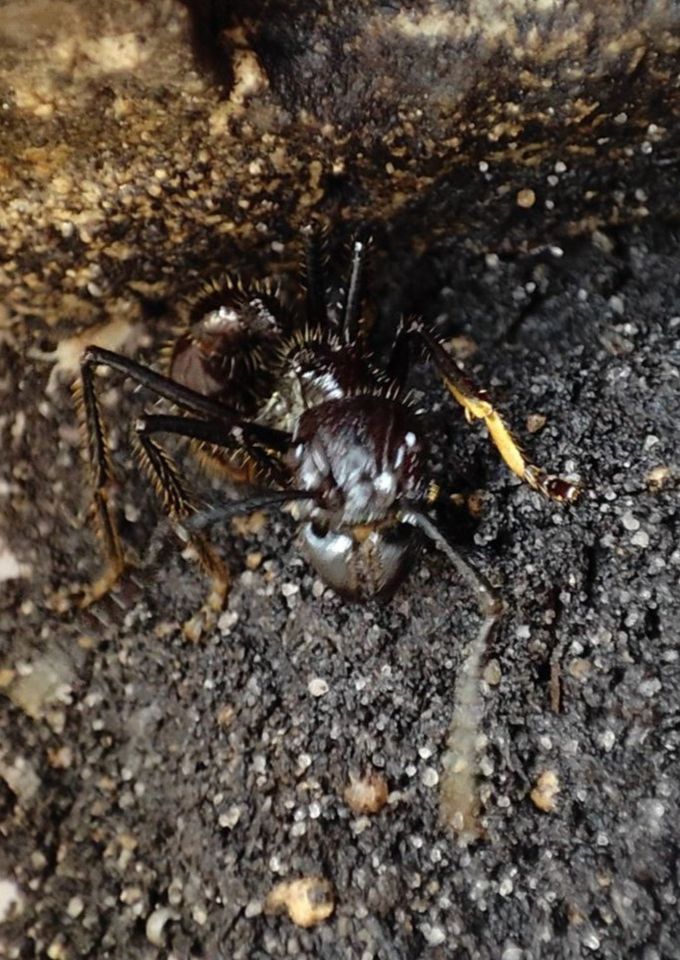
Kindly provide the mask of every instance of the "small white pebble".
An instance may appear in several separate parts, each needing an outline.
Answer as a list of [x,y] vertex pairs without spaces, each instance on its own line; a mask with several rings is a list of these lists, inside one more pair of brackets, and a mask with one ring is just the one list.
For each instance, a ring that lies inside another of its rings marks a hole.
[[168,921],[176,918],[175,912],[167,907],[161,907],[154,910],[147,919],[145,927],[146,936],[150,943],[156,946],[160,947],[164,946],[165,940],[164,928]]
[[204,926],[207,922],[208,916],[206,911],[201,905],[195,905],[192,911],[192,916],[195,922],[200,926]]
[[322,678],[316,677],[308,682],[308,690],[312,697],[318,698],[323,696],[329,692],[329,684]]
[[423,924],[421,927],[421,931],[425,940],[429,946],[437,946],[442,944],[446,939],[446,935],[444,930],[440,926],[427,924]]
[[522,960],[523,954],[523,950],[519,947],[513,944],[506,946],[501,956],[501,960]]
[[228,634],[238,620],[239,616],[236,611],[226,610],[219,618],[217,624],[219,631],[223,634]]
[[639,530],[640,526],[640,522],[629,509],[623,515],[621,519],[622,524],[626,530],[633,532]]
[[81,915],[84,909],[84,904],[82,899],[78,896],[74,896],[70,898],[67,907],[67,913],[71,918],[75,919]]
[[21,915],[24,908],[24,897],[19,887],[14,881],[7,879],[0,879],[0,923],[12,920]]
[[418,753],[421,759],[425,760],[429,759],[432,755],[432,751],[428,746],[418,747]]
[[511,879],[506,877],[500,882],[498,890],[499,894],[504,897],[508,897],[512,893],[513,889],[513,883]]
[[261,901],[253,900],[249,901],[245,908],[245,917],[249,919],[257,916],[261,915],[263,909],[263,905]]
[[267,759],[264,755],[260,754],[256,754],[253,758],[252,765],[253,771],[257,774],[264,774],[266,770],[267,764]]
[[594,951],[599,949],[600,945],[600,940],[597,936],[593,931],[589,931],[584,935],[583,939],[583,943],[585,947]]
[[640,548],[645,549],[649,546],[649,536],[647,532],[643,530],[639,530],[639,531],[635,533],[631,539],[631,544]]
[[421,781],[425,787],[435,787],[439,782],[439,775],[436,769],[432,767],[426,767],[421,774]]
[[290,597],[299,593],[299,585],[295,583],[291,582],[287,582],[282,585],[281,590],[282,594],[286,597]]
[[218,819],[219,826],[222,828],[233,829],[241,818],[241,808],[237,805],[232,805],[227,811],[221,814]]
[[652,697],[656,695],[661,691],[662,687],[661,681],[656,678],[651,678],[641,682],[638,687],[638,690],[642,696],[648,697]]
[[625,305],[624,301],[622,297],[617,295],[612,295],[609,299],[608,303],[613,312],[620,316],[623,316],[625,309]]

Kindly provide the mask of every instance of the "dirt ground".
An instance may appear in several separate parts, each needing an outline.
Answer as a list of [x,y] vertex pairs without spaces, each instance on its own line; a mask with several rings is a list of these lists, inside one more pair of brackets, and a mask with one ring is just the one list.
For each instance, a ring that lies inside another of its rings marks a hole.
[[[585,493],[574,507],[552,505],[513,479],[479,427],[468,427],[427,366],[417,364],[411,383],[426,410],[434,476],[466,494],[483,490],[481,516],[451,507],[447,527],[497,587],[506,605],[500,631],[485,655],[477,741],[483,836],[463,845],[439,821],[439,787],[457,680],[480,619],[467,589],[435,549],[423,549],[409,578],[389,603],[353,607],[323,588],[297,550],[295,525],[286,513],[226,525],[214,534],[236,578],[227,608],[213,631],[193,645],[180,628],[201,604],[206,581],[184,558],[134,465],[126,428],[149,399],[112,376],[103,389],[119,477],[124,537],[139,564],[114,593],[86,612],[55,609],[54,591],[97,575],[100,558],[87,519],[87,489],[64,355],[57,371],[45,354],[74,333],[72,282],[91,309],[80,326],[124,303],[142,358],[152,362],[171,322],[173,270],[199,275],[209,233],[165,256],[169,239],[152,225],[132,239],[146,251],[133,285],[124,269],[78,279],[73,270],[91,255],[89,240],[39,233],[54,244],[54,257],[19,245],[4,262],[9,322],[0,328],[0,956],[20,958],[260,958],[515,960],[586,957],[680,959],[678,844],[680,809],[678,446],[680,347],[680,243],[677,214],[660,199],[673,185],[676,168],[667,155],[662,168],[649,159],[597,175],[625,215],[580,231],[556,232],[554,204],[526,221],[506,215],[504,194],[487,201],[483,250],[455,226],[415,249],[403,224],[427,216],[427,200],[379,226],[373,280],[379,351],[400,313],[415,310],[468,354],[466,365],[493,394],[538,464],[582,479]],[[332,885],[333,915],[308,929],[271,910],[269,896],[278,883],[320,876]],[[350,781],[370,774],[386,782],[387,801],[377,814],[352,811],[344,795]],[[441,226],[443,192],[468,190],[454,175],[429,200]],[[206,501],[226,492],[187,467]],[[30,184],[22,201],[34,212],[42,189]],[[213,95],[195,80],[193,111]],[[156,267],[163,283],[150,289]]]
[[[441,311],[465,303],[463,328],[479,345],[479,364],[519,427],[530,413],[548,418],[530,444],[539,462],[580,473],[587,487],[580,504],[568,510],[545,502],[510,479],[479,429],[468,432],[451,404],[443,400],[433,453],[444,474],[488,491],[482,519],[462,536],[502,594],[508,609],[489,660],[494,663],[493,684],[484,687],[484,840],[462,849],[438,826],[436,781],[463,646],[476,626],[475,607],[439,555],[426,554],[389,606],[352,607],[322,590],[297,553],[290,523],[275,515],[257,533],[225,531],[221,539],[238,577],[221,627],[196,646],[185,642],[178,627],[198,606],[204,586],[196,570],[182,561],[140,482],[125,487],[125,504],[138,540],[152,539],[138,570],[117,595],[86,614],[59,616],[46,610],[44,590],[94,573],[97,554],[86,525],[74,420],[66,387],[46,399],[44,369],[15,362],[4,347],[3,404],[9,455],[3,461],[3,493],[24,505],[10,512],[9,549],[23,570],[3,591],[4,663],[14,672],[3,708],[3,870],[15,879],[24,899],[21,915],[2,931],[7,956],[154,956],[144,929],[151,912],[167,905],[166,955],[220,957],[416,957],[426,949],[442,957],[680,956],[677,899],[678,754],[677,431],[680,289],[677,239],[636,230],[620,237],[616,256],[584,244],[549,271],[551,293],[507,340],[503,304],[517,289],[521,265],[475,266],[442,295]],[[334,918],[308,932],[262,914],[263,900],[281,878],[318,874],[333,882],[336,904]],[[342,799],[349,777],[379,771],[390,786],[389,803],[376,816],[353,816]],[[528,798],[535,780],[548,770],[560,781],[553,813],[541,812]],[[417,382],[435,407],[441,392],[423,369]],[[128,394],[114,405],[121,423],[138,403]],[[550,677],[560,677],[560,711],[551,706]],[[262,553],[262,565],[243,572],[247,554]],[[625,273],[611,294],[611,271]],[[480,312],[497,303],[496,318]],[[121,437],[120,461],[130,459]]]

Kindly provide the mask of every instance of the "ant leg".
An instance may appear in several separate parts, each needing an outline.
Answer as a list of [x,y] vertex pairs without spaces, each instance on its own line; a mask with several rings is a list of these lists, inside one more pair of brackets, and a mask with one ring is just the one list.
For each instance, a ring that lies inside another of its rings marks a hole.
[[579,485],[551,474],[527,460],[512,433],[489,399],[486,391],[477,388],[448,353],[443,348],[441,344],[418,324],[413,324],[410,331],[419,336],[436,368],[450,393],[463,408],[467,420],[482,419],[486,425],[492,440],[509,469],[531,487],[557,502],[574,502],[582,491]]
[[443,825],[455,831],[462,843],[470,842],[482,836],[483,830],[480,820],[481,806],[478,784],[479,773],[478,744],[483,707],[480,691],[482,661],[501,618],[503,607],[499,596],[486,578],[454,548],[427,515],[417,510],[407,508],[400,515],[400,520],[417,527],[447,556],[463,579],[471,588],[477,600],[482,620],[481,628],[466,650],[465,658],[456,680],[454,694],[454,708],[447,738],[447,747],[442,759],[443,768],[440,783],[440,817]]
[[79,602],[80,607],[87,607],[109,592],[125,570],[127,564],[124,555],[117,526],[109,506],[109,492],[114,476],[109,447],[94,387],[92,367],[84,364],[81,368],[81,381],[74,385],[74,395],[77,409],[83,425],[88,454],[93,494],[92,509],[96,532],[102,544],[106,559],[106,566],[103,572],[84,592]]
[[262,425],[245,419],[234,409],[221,401],[215,400],[125,356],[96,346],[87,346],[81,358],[81,374],[83,381],[92,379],[91,367],[105,366],[129,377],[141,386],[145,387],[158,396],[170,401],[187,410],[215,420],[223,426],[225,446],[229,435],[243,445],[254,442],[276,451],[285,451],[290,447],[291,437],[289,433]]
[[104,596],[112,587],[124,571],[126,564],[117,527],[109,505],[109,491],[114,477],[108,445],[94,385],[94,367],[105,366],[129,377],[155,394],[193,412],[213,419],[213,440],[223,446],[258,447],[258,455],[275,464],[274,453],[286,450],[290,444],[290,434],[255,424],[241,418],[236,411],[162,375],[126,357],[98,347],[90,346],[85,350],[81,359],[81,381],[76,390],[76,401],[84,423],[87,448],[92,476],[94,511],[96,528],[105,550],[107,566],[103,574],[86,590],[80,606],[87,606]]
[[325,263],[323,237],[318,227],[312,223],[304,229],[305,242],[305,286],[306,290],[305,309],[307,323],[310,329],[323,329],[328,321],[328,310],[326,296]]
[[[210,577],[212,584],[211,591],[201,610],[184,625],[184,631],[189,639],[197,640],[205,628],[212,626],[228,595],[231,579],[228,569],[206,536],[197,532],[189,532],[184,522],[195,512],[195,504],[187,492],[175,465],[165,450],[150,438],[150,434],[162,430],[180,434],[167,421],[176,420],[179,427],[183,418],[143,416],[136,421],[134,434],[140,463],[153,485],[165,511],[172,520],[180,541],[190,549],[199,563]],[[188,420],[189,424],[203,422]],[[153,423],[157,418],[161,423]]]
[[345,342],[349,344],[355,343],[359,337],[360,329],[361,283],[367,243],[360,239],[354,239],[352,263],[349,283],[344,303],[343,318],[342,324]]

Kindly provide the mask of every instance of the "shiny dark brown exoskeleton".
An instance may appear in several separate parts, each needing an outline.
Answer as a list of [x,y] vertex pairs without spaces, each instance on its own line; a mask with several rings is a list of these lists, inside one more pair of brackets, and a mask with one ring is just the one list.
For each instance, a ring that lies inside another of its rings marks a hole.
[[[409,401],[405,384],[413,348],[425,353],[469,419],[482,418],[507,465],[535,489],[560,502],[576,499],[578,485],[551,475],[528,462],[484,392],[475,388],[440,342],[415,321],[400,326],[387,369],[381,369],[370,354],[362,315],[360,289],[366,244],[355,241],[350,277],[338,303],[329,303],[323,273],[323,259],[315,232],[307,234],[306,295],[289,303],[269,284],[246,283],[230,278],[207,285],[187,308],[185,323],[166,351],[164,375],[123,356],[92,346],[82,356],[80,395],[93,474],[95,516],[108,561],[106,572],[86,592],[83,603],[95,601],[111,587],[125,567],[124,553],[109,500],[113,470],[94,386],[94,369],[101,365],[118,371],[174,405],[176,413],[143,415],[135,424],[134,437],[139,457],[184,541],[188,542],[212,578],[213,589],[207,608],[219,609],[229,589],[229,572],[204,533],[207,522],[248,509],[290,501],[301,525],[304,551],[322,579],[338,593],[359,600],[391,594],[406,573],[420,533],[437,543],[473,587],[488,617],[494,618],[499,606],[488,583],[456,552],[428,514],[440,492],[427,478],[426,450],[419,416]],[[232,482],[258,489],[245,500],[205,514],[198,513],[176,466],[154,437],[162,432],[186,437],[203,465],[218,470]]]

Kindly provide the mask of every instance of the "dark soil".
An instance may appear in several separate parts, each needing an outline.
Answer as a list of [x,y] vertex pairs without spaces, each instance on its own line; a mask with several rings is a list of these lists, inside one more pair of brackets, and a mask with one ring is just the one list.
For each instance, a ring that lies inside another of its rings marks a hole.
[[[420,264],[421,275],[439,277],[440,295],[427,306],[428,320],[449,334],[468,334],[480,348],[471,363],[524,437],[527,415],[544,414],[546,426],[526,441],[537,463],[581,475],[587,489],[578,505],[568,509],[544,501],[511,478],[479,428],[468,429],[427,368],[419,367],[413,381],[432,409],[433,461],[437,471],[463,489],[488,492],[479,524],[450,515],[450,524],[503,594],[507,611],[489,659],[497,661],[501,682],[484,688],[484,839],[462,848],[438,824],[438,788],[429,785],[443,749],[463,647],[479,623],[473,602],[439,554],[427,552],[389,605],[350,606],[321,589],[296,550],[293,525],[285,515],[272,515],[260,534],[222,532],[220,543],[237,577],[222,625],[197,646],[186,643],[178,626],[199,606],[206,587],[199,572],[182,560],[144,485],[132,470],[123,489],[128,541],[145,545],[140,565],[115,594],[86,613],[59,616],[46,608],[46,592],[97,572],[97,550],[85,521],[85,492],[68,389],[45,396],[45,365],[27,363],[3,346],[3,496],[9,505],[9,547],[25,574],[4,584],[1,620],[6,664],[16,672],[3,708],[2,870],[11,874],[25,897],[21,914],[2,930],[6,956],[152,956],[144,925],[152,910],[170,904],[166,957],[411,957],[480,957],[680,957],[677,905],[678,763],[678,569],[677,446],[680,279],[678,242],[669,230],[622,230],[608,250],[584,241],[538,265],[523,257],[493,263],[441,248]],[[336,888],[334,918],[307,932],[261,911],[268,892],[283,877],[323,874]],[[341,798],[351,773],[382,772],[391,790],[388,805],[374,817],[354,816]],[[110,397],[122,475],[131,457],[122,426],[144,403],[137,394],[116,389]],[[27,716],[15,683],[32,669],[53,671],[58,680]],[[543,771],[556,773],[560,789],[553,813],[539,811],[528,795]],[[260,568],[242,573],[247,552],[264,554]],[[314,677],[328,682],[324,696],[309,693]]]

